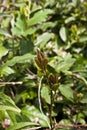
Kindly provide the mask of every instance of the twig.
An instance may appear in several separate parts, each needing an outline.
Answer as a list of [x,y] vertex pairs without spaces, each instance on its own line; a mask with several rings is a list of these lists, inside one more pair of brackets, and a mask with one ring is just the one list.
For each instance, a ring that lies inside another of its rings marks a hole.
[[3,1],[2,2],[2,7],[0,8],[0,12],[1,14],[6,6],[7,2],[6,0],[5,0]]
[[[40,95],[41,85],[43,78],[43,76],[42,76],[39,83],[38,92],[38,98],[39,104],[39,108],[41,112],[44,116],[44,117],[47,117],[45,115],[42,110],[41,101]],[[45,120],[47,123],[50,129],[51,129],[51,127],[49,123],[46,119],[46,118],[45,119]]]
[[20,81],[18,82],[0,82],[0,85],[13,85],[20,84],[24,83]]
[[75,124],[77,125],[71,124],[65,124],[67,125],[63,124],[58,124],[54,127],[57,129],[58,128],[74,128],[72,127],[76,128],[83,127],[87,127],[87,124]]
[[79,74],[74,73],[74,74],[71,75],[74,76],[74,77],[83,81],[84,81],[84,82],[87,87],[87,82],[85,78],[81,77],[81,75]]
[[53,125],[52,120],[52,116],[53,104],[53,95],[51,87],[50,88],[50,95],[51,103],[49,113],[50,111],[50,122],[51,130],[53,130]]
[[[0,8],[0,12],[1,14],[4,10],[7,3],[7,1],[5,0],[3,1],[2,2],[2,7]],[[1,22],[3,18],[1,16],[0,18],[0,22]]]
[[41,104],[40,93],[41,85],[43,78],[43,76],[42,76],[39,83],[38,92],[38,96],[39,106],[41,113],[43,113]]
[[34,127],[32,128],[28,128],[24,130],[34,130],[42,128],[40,127]]

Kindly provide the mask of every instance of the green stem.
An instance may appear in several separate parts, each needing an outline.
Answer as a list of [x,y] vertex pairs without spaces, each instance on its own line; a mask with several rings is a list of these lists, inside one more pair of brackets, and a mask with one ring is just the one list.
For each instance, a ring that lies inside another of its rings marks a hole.
[[49,84],[50,88],[50,98],[51,102],[49,110],[49,114],[50,122],[50,130],[53,130],[53,125],[52,116],[53,104],[53,94],[51,84],[50,84],[48,79],[48,75],[46,71],[46,69],[44,69],[44,75],[46,76],[48,84]]
[[50,95],[51,103],[49,112],[50,116],[50,122],[51,130],[53,130],[53,127],[52,116],[53,104],[53,95],[51,87],[50,88]]

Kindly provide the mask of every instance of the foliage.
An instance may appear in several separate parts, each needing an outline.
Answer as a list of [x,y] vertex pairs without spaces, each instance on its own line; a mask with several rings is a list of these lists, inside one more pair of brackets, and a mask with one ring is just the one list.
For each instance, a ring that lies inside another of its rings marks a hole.
[[0,129],[12,130],[45,129],[49,129],[53,130],[60,129],[62,130],[67,129],[71,130],[75,128],[80,129],[86,127],[87,119],[87,112],[86,108],[87,104],[87,59],[87,24],[87,4],[86,0],[41,0],[12,0],[12,2],[9,0],[1,0],[0,3],[0,92]]

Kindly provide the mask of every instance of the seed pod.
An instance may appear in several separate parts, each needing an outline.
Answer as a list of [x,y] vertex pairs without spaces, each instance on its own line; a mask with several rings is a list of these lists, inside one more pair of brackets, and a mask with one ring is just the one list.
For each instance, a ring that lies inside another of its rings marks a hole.
[[44,58],[44,56],[42,52],[41,53],[40,49],[37,49],[37,57],[39,62],[41,63]]
[[49,78],[49,82],[52,86],[55,82],[54,75],[52,74],[50,74],[48,78]]
[[43,63],[44,68],[46,68],[48,61],[48,59],[46,58],[44,58]]
[[39,70],[43,70],[46,69],[46,68],[48,61],[46,57],[44,55],[40,50],[41,49],[37,49],[37,57],[35,59],[37,67]]
[[36,56],[35,60],[37,67],[37,69],[41,70],[42,67],[38,59],[37,58]]
[[51,86],[51,87],[53,90],[57,90],[59,85],[59,81],[61,77],[57,74],[53,75],[54,74],[51,74],[47,77],[49,78],[49,82]]

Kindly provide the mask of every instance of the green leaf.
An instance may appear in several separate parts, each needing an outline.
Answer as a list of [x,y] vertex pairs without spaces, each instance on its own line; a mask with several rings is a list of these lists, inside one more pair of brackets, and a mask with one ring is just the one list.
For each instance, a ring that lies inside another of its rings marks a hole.
[[72,0],[72,3],[75,8],[79,3],[81,1],[77,0]]
[[86,104],[87,102],[87,94],[85,92],[84,96],[80,102],[84,104]]
[[33,17],[28,20],[27,22],[29,26],[36,25],[34,24],[40,23],[46,20],[48,15],[53,13],[54,12],[50,9],[43,9],[45,10],[41,10],[35,13]]
[[19,36],[23,34],[23,33],[19,28],[15,27],[11,29],[13,35],[15,35]]
[[8,49],[4,48],[6,47],[0,45],[0,59],[8,53]]
[[[22,115],[20,113],[15,111],[8,110],[5,112],[7,112],[9,119],[10,117],[11,123],[12,124],[14,124],[18,122],[17,117]],[[4,115],[4,117],[5,117],[5,116]]]
[[36,33],[34,32],[38,29],[34,28],[28,28],[30,29],[26,29],[26,31],[22,34],[25,36],[30,35],[34,33]]
[[22,122],[20,123],[16,123],[8,128],[6,129],[9,130],[17,130],[28,126],[31,127],[38,126],[38,124],[30,122]]
[[82,42],[87,42],[87,35],[82,35],[84,36],[80,36],[79,42],[84,43]]
[[25,38],[24,40],[22,39],[20,43],[21,54],[23,54],[21,55],[29,53],[33,51],[34,47],[33,43],[30,39],[25,41]]
[[62,84],[59,86],[59,90],[63,96],[67,99],[71,101],[73,101],[74,97],[73,96],[73,91],[70,86],[72,85],[70,84],[64,84],[66,85]]
[[1,111],[6,110],[14,111],[20,113],[21,111],[15,104],[13,100],[8,96],[1,92],[0,93],[0,110],[3,110]]
[[45,30],[49,28],[51,28],[55,27],[57,23],[55,22],[56,23],[50,22],[46,22],[44,23],[40,26],[38,26],[38,29]]
[[27,105],[27,106],[22,109],[22,114],[23,114],[28,117],[30,121],[34,122],[37,117],[38,121],[42,127],[48,127],[49,125],[49,118],[39,111],[36,107]]
[[59,33],[61,38],[65,43],[67,39],[66,27],[65,29],[65,27],[61,27]]
[[7,30],[0,28],[0,34],[6,36],[6,37],[10,37],[11,39],[11,36]]
[[36,46],[39,45],[41,45],[39,46],[43,48],[46,43],[50,40],[54,38],[54,34],[53,33],[49,33],[48,32],[44,33],[41,35],[37,37],[37,40],[35,44]]
[[72,67],[75,62],[75,60],[76,59],[72,58],[71,54],[68,54],[63,57],[58,57],[58,56],[52,59],[49,63],[50,66],[54,68],[56,72],[60,72],[67,73],[65,72],[69,73],[68,70]]
[[5,65],[8,66],[12,66],[18,63],[31,63],[31,61],[34,57],[32,54],[28,53],[26,54],[21,56],[17,56],[13,57],[13,59],[7,61]]
[[[28,34],[26,33],[25,33],[27,29],[27,26],[26,21],[24,16],[20,16],[22,15],[20,13],[18,17],[17,16],[17,21],[15,23],[15,27],[14,25],[11,29],[13,35],[17,35],[20,36],[21,35],[26,36]],[[28,32],[29,32],[29,31],[28,30]]]
[[20,113],[21,112],[20,109],[12,107],[12,106],[0,105],[0,110],[4,111],[5,110],[13,111],[16,112]]
[[68,17],[65,21],[66,24],[71,23],[69,22],[75,21],[75,17]]
[[11,68],[7,66],[4,66],[4,65],[0,67],[0,75],[3,76],[3,75],[7,76],[16,72]]
[[65,61],[61,62],[57,65],[55,66],[56,68],[57,73],[58,72],[63,71],[61,72],[65,72],[71,68],[75,61],[76,60],[72,58],[70,59],[65,59]]
[[50,94],[48,87],[49,86],[44,86],[43,88],[42,86],[41,92],[41,96],[48,104],[52,103],[50,101],[50,96],[49,92]]
[[7,12],[7,14],[3,12],[4,13],[0,13],[0,16],[10,16]]

